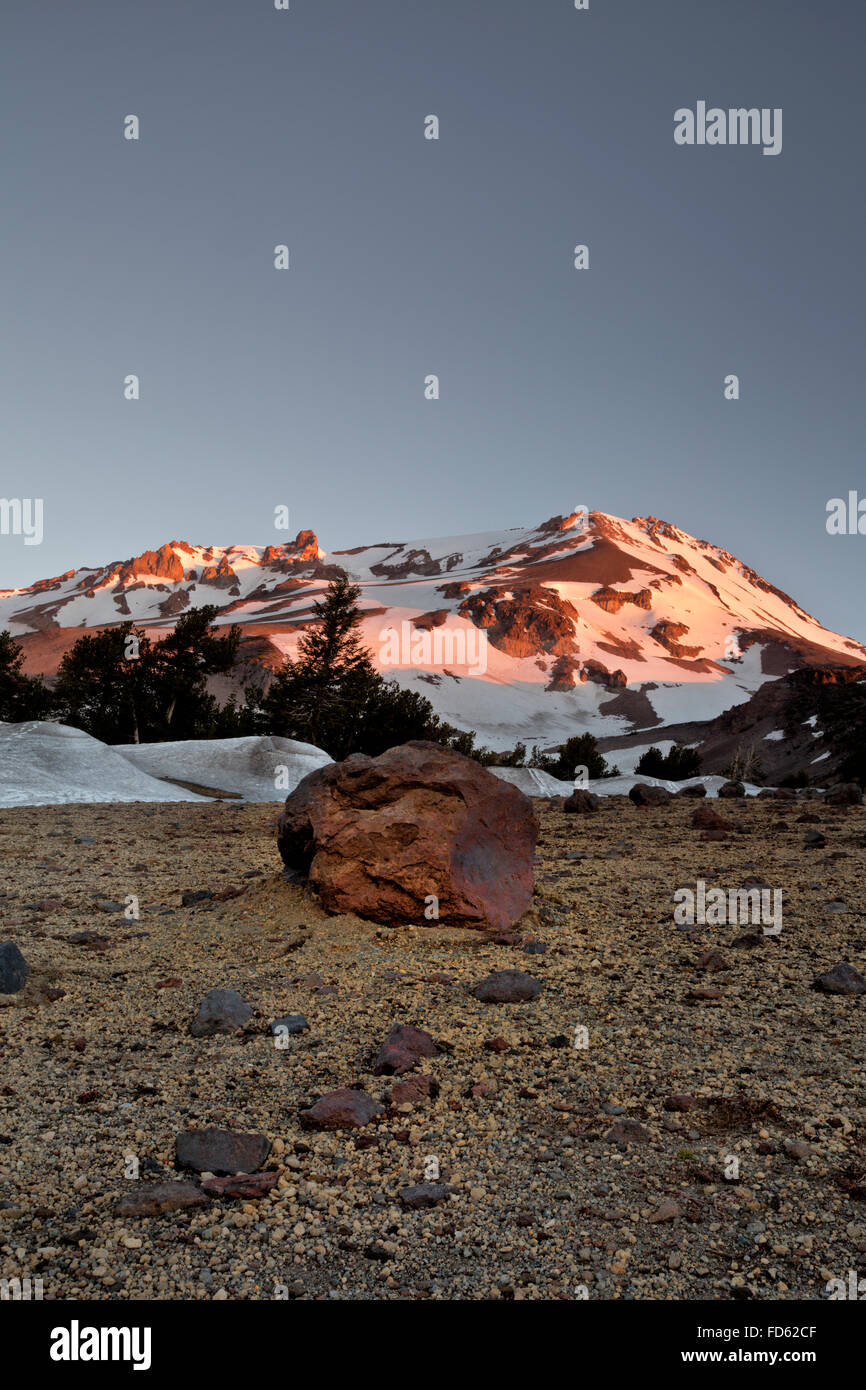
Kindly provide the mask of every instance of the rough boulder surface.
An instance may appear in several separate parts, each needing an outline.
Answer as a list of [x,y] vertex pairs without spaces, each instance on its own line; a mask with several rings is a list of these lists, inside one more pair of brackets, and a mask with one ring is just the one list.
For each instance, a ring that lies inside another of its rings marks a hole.
[[562,807],[563,811],[569,813],[584,814],[597,812],[599,804],[599,799],[595,794],[583,789],[575,789],[571,795],[564,800]]
[[114,1211],[115,1216],[123,1218],[153,1217],[207,1206],[207,1199],[198,1187],[188,1181],[166,1181],[150,1185],[135,1187],[120,1197],[115,1204]]
[[416,740],[389,750],[377,758],[357,755],[309,774],[288,798],[279,822],[278,848],[287,867],[306,875],[326,910],[335,913],[353,912],[371,921],[395,925],[422,920],[431,896],[437,899],[438,918],[448,925],[510,927],[529,907],[534,885],[533,856],[539,828],[531,800],[508,782],[501,781],[476,762],[437,744]]
[[825,798],[828,804],[839,806],[859,805],[863,804],[863,791],[857,783],[845,783],[832,788],[827,794]]
[[731,780],[721,786],[718,791],[717,796],[723,799],[743,799],[746,795],[746,790],[743,781]]

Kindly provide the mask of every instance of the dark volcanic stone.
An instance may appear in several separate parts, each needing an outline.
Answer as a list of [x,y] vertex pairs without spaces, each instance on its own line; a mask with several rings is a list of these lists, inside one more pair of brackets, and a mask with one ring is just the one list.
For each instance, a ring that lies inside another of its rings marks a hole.
[[11,994],[19,992],[26,984],[28,973],[27,963],[15,942],[5,942],[0,945],[0,994]]
[[740,781],[728,781],[719,788],[717,795],[719,798],[740,799],[744,798],[746,794],[745,785]]
[[812,987],[819,992],[846,995],[857,995],[866,992],[866,979],[854,968],[850,964],[843,962],[837,964],[817,978]]
[[273,1021],[270,1026],[270,1032],[275,1036],[298,1035],[308,1029],[309,1025],[305,1016],[301,1014],[294,1014],[284,1016]]
[[630,790],[628,794],[631,801],[637,806],[653,807],[666,805],[672,800],[671,793],[664,788],[641,783],[636,783]]
[[431,1207],[442,1201],[448,1196],[449,1190],[447,1186],[440,1184],[423,1183],[401,1189],[398,1195],[400,1201],[403,1206],[412,1209]]
[[473,992],[474,996],[482,1002],[503,1003],[513,1003],[527,1001],[537,996],[542,990],[543,986],[537,979],[517,970],[494,971],[477,984]]
[[182,1132],[176,1136],[176,1163],[177,1167],[218,1174],[250,1173],[260,1168],[270,1152],[271,1145],[266,1136],[216,1128],[207,1128]]
[[806,832],[804,847],[810,849],[823,848],[827,845],[826,837],[818,831],[811,830]]
[[824,799],[828,804],[838,806],[863,805],[863,793],[858,783],[845,783],[832,788],[827,793]]
[[567,813],[583,814],[597,812],[599,804],[599,798],[585,789],[576,789],[562,804],[562,810]]
[[644,1143],[648,1142],[649,1136],[647,1132],[639,1122],[633,1119],[622,1119],[613,1125],[605,1136],[606,1141],[619,1144]]

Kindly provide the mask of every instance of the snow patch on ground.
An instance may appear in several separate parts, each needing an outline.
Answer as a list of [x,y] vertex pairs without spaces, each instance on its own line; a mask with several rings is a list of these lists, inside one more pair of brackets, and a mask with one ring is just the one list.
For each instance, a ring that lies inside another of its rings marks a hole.
[[489,771],[502,780],[510,783],[530,797],[539,797],[570,796],[574,788],[572,783],[555,778],[551,775],[538,769],[523,767],[502,767],[490,766]]
[[118,751],[81,731],[61,724],[32,721],[18,724],[0,724],[0,806],[48,805],[74,803],[199,801],[204,799],[183,789],[159,782],[133,766]]
[[327,754],[309,744],[273,737],[208,740],[145,745],[109,746],[79,730],[57,723],[31,721],[23,724],[0,724],[0,807],[81,803],[181,802],[210,800],[162,778],[172,778],[255,802],[282,802],[306,774],[332,761]]
[[273,736],[183,741],[136,745],[119,745],[116,751],[134,767],[156,779],[167,777],[239,796],[249,802],[282,802],[307,774],[333,761],[326,753],[310,744]]

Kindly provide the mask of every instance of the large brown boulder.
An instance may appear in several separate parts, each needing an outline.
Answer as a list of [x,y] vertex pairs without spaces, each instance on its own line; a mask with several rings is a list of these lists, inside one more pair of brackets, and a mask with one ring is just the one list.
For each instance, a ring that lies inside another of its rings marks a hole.
[[362,754],[311,772],[289,796],[279,821],[278,848],[287,867],[305,875],[328,912],[350,912],[385,924],[417,922],[436,913],[447,925],[509,927],[529,908],[534,885],[533,856],[538,833],[537,820],[530,798],[474,761],[437,744],[414,740],[372,759]]

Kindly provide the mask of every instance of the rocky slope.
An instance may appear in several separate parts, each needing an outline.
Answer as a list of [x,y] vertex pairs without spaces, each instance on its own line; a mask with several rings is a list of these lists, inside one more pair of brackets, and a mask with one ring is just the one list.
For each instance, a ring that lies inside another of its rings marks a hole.
[[681,723],[658,730],[602,739],[601,746],[608,759],[631,770],[644,750],[653,743],[665,752],[676,742],[696,749],[704,775],[724,772],[738,754],[753,753],[757,763],[752,779],[776,786],[786,778],[798,777],[803,784],[828,785],[836,780],[862,780],[866,771],[866,666],[826,667],[807,666],[764,684],[744,704],[738,704],[710,721]]

